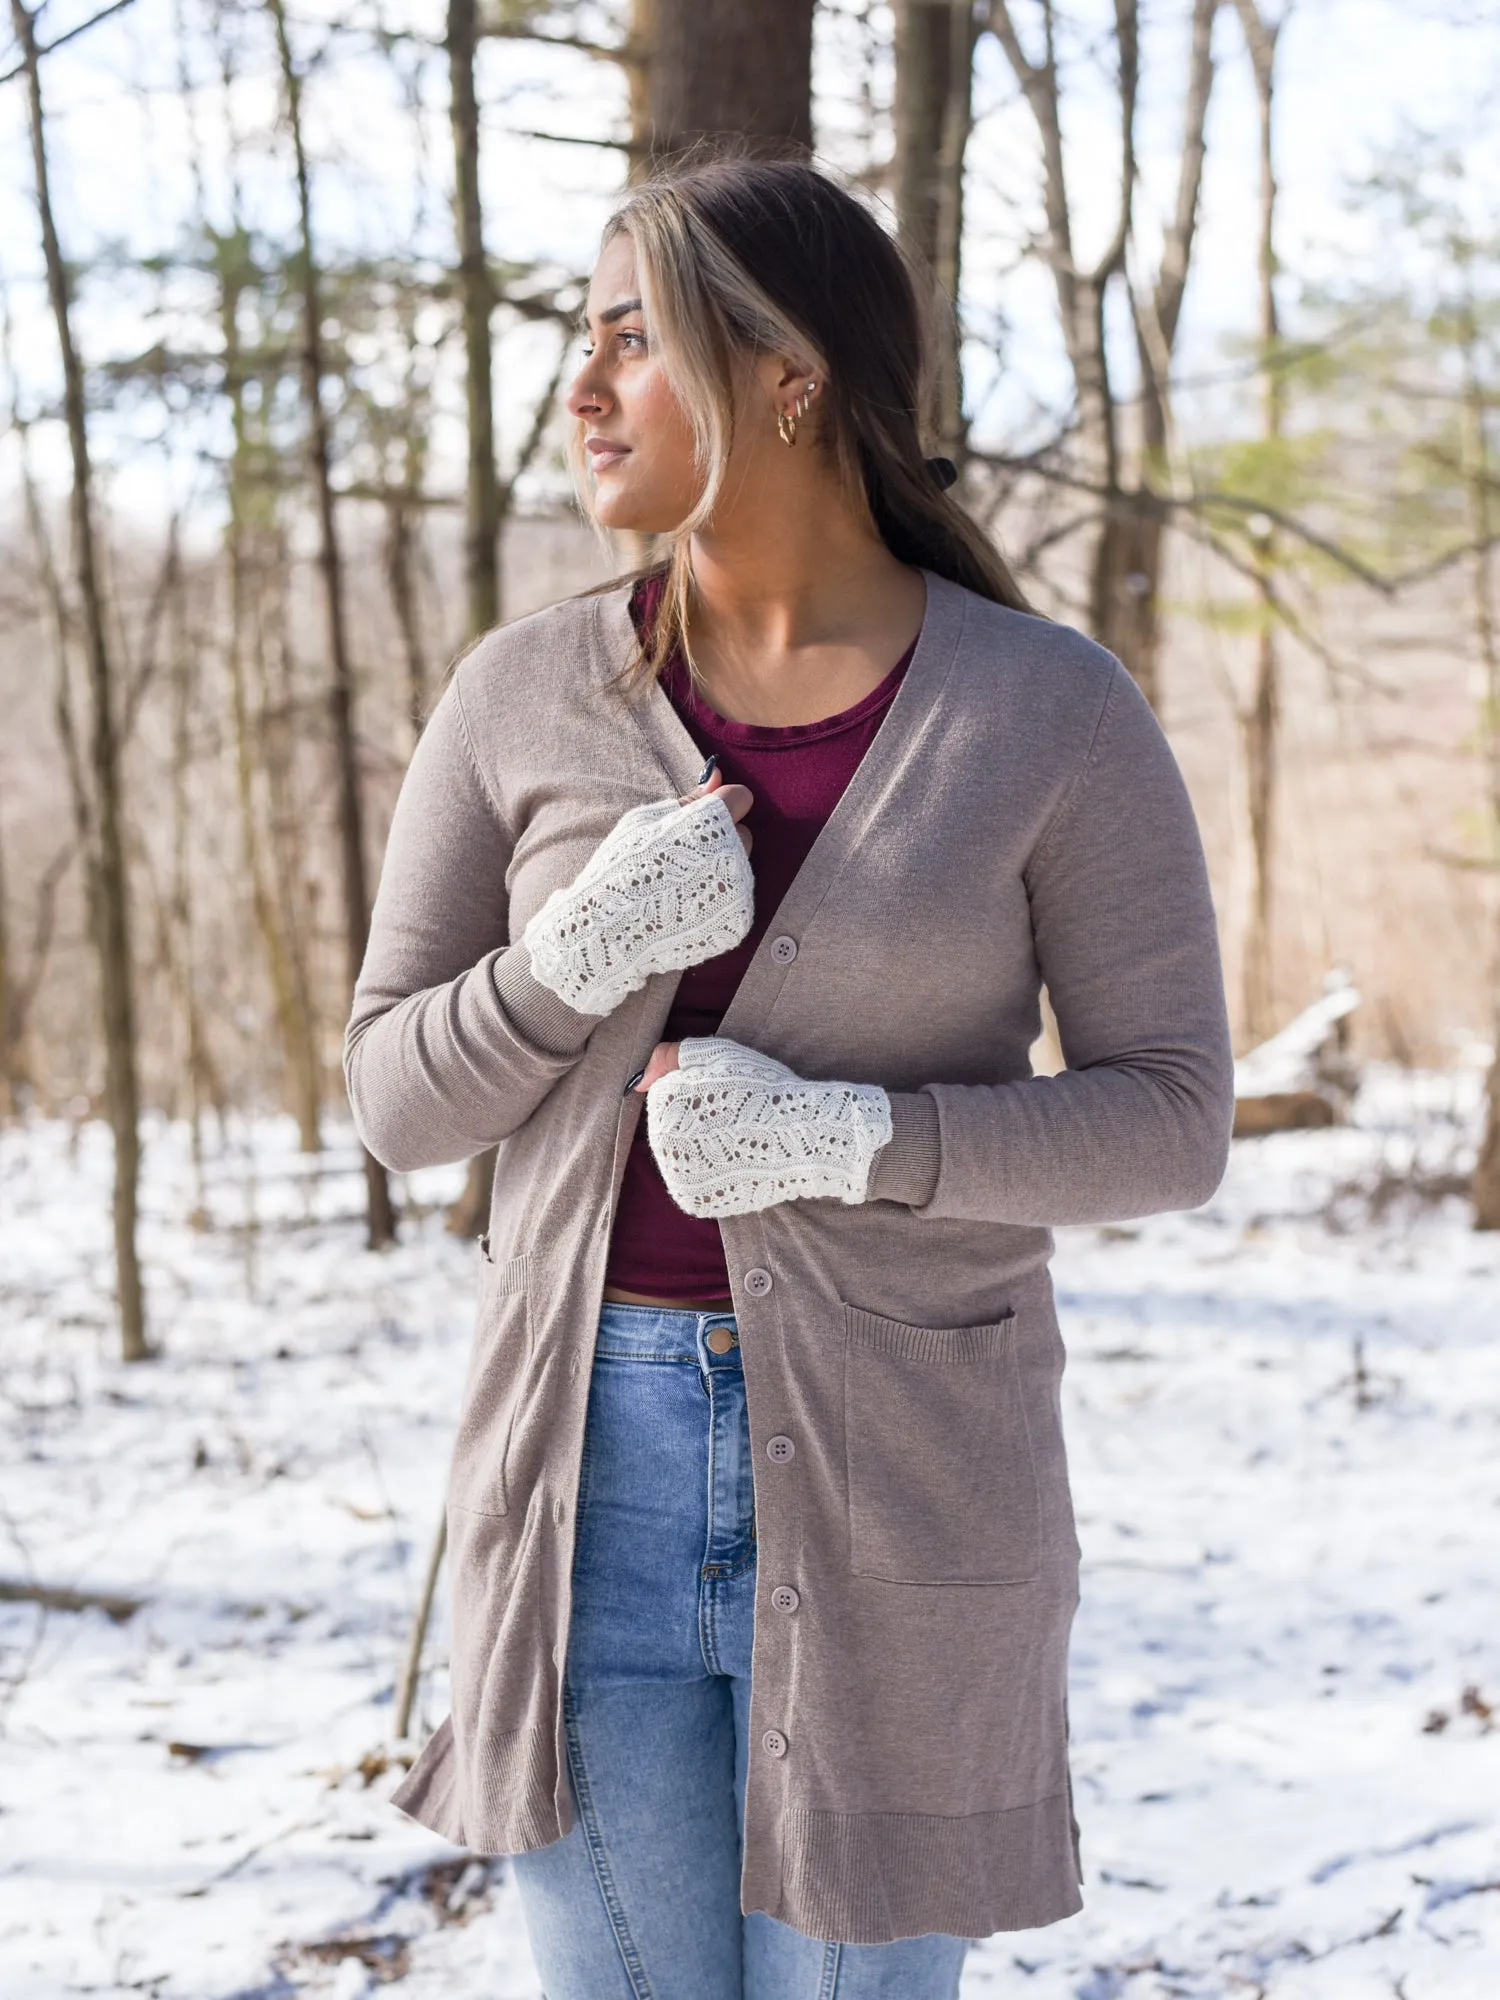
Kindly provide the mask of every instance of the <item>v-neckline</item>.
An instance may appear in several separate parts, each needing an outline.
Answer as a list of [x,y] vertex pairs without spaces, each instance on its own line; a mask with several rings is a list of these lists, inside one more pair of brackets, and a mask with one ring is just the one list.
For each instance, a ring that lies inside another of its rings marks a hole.
[[[787,967],[772,960],[774,938],[789,935],[799,940],[907,761],[947,680],[965,621],[965,592],[952,582],[924,569],[927,597],[922,626],[909,664],[873,740],[774,913],[720,1023],[719,1033],[732,1040],[754,1035],[765,1022],[787,976]],[[643,693],[625,700],[665,775],[671,792],[682,793],[696,784],[703,757],[665,691],[655,682]],[[636,640],[629,610],[630,585],[600,598],[600,642],[606,662],[623,662]]]

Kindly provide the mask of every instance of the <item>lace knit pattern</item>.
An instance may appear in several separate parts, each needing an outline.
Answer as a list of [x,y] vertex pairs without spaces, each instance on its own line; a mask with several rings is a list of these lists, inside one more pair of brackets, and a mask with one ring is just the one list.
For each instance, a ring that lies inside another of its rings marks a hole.
[[687,1213],[703,1217],[737,1216],[803,1197],[832,1197],[850,1205],[865,1201],[872,1160],[893,1135],[888,1095],[880,1086],[805,1081],[777,1060],[723,1038],[688,1038],[679,1044],[679,1068],[653,1085],[647,1095],[648,1140],[670,1194]]
[[535,978],[580,1013],[606,1015],[654,974],[680,970],[733,948],[749,931],[754,916],[754,881],[749,862],[729,811],[717,794],[710,794],[684,805],[672,800],[635,807],[622,816],[572,884],[551,894],[522,932]]

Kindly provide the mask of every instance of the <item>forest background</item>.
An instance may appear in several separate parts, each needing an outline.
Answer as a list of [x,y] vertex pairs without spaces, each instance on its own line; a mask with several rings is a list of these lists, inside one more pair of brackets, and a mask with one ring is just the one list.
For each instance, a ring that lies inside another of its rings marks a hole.
[[[594,243],[620,186],[707,133],[810,148],[869,195],[935,276],[948,308],[930,429],[1040,609],[1083,625],[1121,655],[1155,704],[1187,772],[1211,858],[1240,1049],[1262,1042],[1343,974],[1361,990],[1354,1051],[1419,1065],[1490,1064],[1489,1113],[1471,1188],[1476,1222],[1500,1227],[1500,653],[1493,567],[1500,520],[1499,10],[1463,0],[1075,0],[570,0],[132,1],[10,0],[11,45],[0,66],[0,1112],[111,1124],[118,1295],[125,1357],[146,1358],[156,1337],[136,1247],[140,1131],[153,1111],[190,1123],[194,1158],[235,1113],[290,1112],[310,1154],[344,1118],[339,1043],[394,794],[449,662],[475,633],[640,560],[641,549],[603,550],[573,508],[559,404]],[[366,1159],[366,1230],[373,1247],[399,1231],[402,1194]]]

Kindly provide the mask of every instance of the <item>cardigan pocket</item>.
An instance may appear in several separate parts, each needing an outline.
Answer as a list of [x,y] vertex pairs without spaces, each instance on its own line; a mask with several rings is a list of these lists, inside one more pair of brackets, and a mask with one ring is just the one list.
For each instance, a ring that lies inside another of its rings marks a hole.
[[1040,1567],[1039,1493],[1017,1366],[1014,1314],[987,1325],[951,1328],[915,1327],[845,1304],[844,1378],[845,1435],[851,1571],[857,1575],[898,1583],[1004,1584],[1031,1581]]
[[494,1264],[483,1246],[475,1336],[450,1465],[447,1499],[450,1504],[477,1513],[504,1515],[510,1510],[505,1473],[511,1433],[530,1349],[528,1283],[530,1258],[525,1254]]

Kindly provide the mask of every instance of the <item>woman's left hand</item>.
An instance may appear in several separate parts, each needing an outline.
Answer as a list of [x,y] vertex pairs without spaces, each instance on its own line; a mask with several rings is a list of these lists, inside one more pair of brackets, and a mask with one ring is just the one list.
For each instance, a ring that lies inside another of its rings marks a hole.
[[671,1197],[686,1213],[700,1217],[738,1216],[796,1199],[823,1197],[857,1205],[866,1199],[873,1157],[893,1136],[889,1098],[880,1086],[805,1080],[774,1058],[719,1036],[659,1044],[636,1088],[647,1092],[648,1142]]

